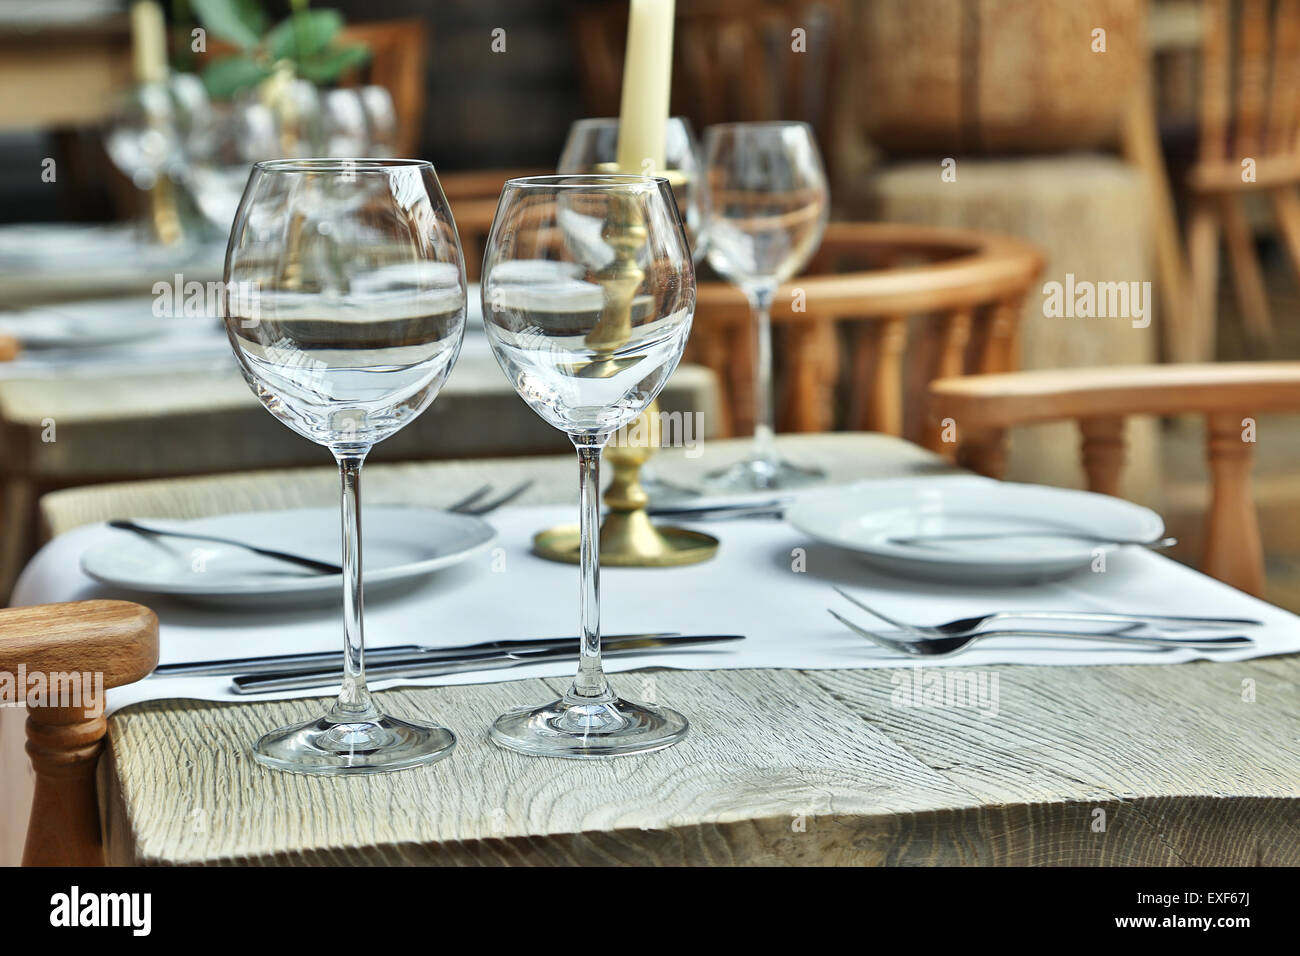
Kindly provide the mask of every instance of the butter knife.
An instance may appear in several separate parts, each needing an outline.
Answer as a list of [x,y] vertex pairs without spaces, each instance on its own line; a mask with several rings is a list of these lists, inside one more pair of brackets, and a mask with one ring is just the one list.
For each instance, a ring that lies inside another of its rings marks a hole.
[[[300,671],[332,670],[341,661],[341,653],[338,649],[325,652],[312,652],[195,662],[182,662],[159,665],[149,677],[247,675],[265,673],[294,673]],[[394,659],[410,659],[445,660],[468,656],[475,657],[493,652],[549,648],[561,646],[577,650],[578,638],[574,636],[501,640],[447,647],[435,647],[409,644],[365,649],[365,659],[368,666]],[[675,637],[679,632],[654,633],[610,635],[603,639],[605,646],[613,646],[620,642]]]
[[[366,667],[367,679],[378,680],[388,677],[424,677],[507,668],[546,661],[571,659],[577,650],[576,640],[570,645],[532,650],[505,651],[452,660],[398,659]],[[232,678],[232,691],[242,695],[336,686],[343,677],[341,669],[328,668],[302,672],[243,674]],[[609,656],[619,656],[658,651],[673,648],[743,641],[742,635],[721,635],[689,636],[677,635],[667,637],[630,640],[602,648],[602,653]]]

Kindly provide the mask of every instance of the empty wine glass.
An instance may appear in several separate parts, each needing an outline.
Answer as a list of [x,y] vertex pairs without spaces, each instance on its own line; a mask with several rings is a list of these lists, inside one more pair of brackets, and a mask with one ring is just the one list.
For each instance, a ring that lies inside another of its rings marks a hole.
[[466,283],[461,250],[449,209],[430,163],[412,160],[310,159],[258,162],[252,170],[235,218],[226,257],[226,329],[246,381],[270,412],[296,432],[330,449],[339,464],[342,488],[342,550],[345,653],[341,694],[323,716],[269,733],[257,740],[253,756],[264,765],[299,772],[333,774],[387,771],[428,763],[449,755],[456,740],[445,728],[384,715],[373,702],[365,684],[359,475],[369,448],[397,431],[427,408],[443,385],[460,351],[465,322]]
[[353,88],[337,88],[324,93],[322,97],[322,117],[326,151],[329,156],[370,155],[369,129],[364,104],[357,90]]
[[364,108],[370,144],[369,151],[370,155],[381,156],[391,155],[397,141],[399,123],[394,102],[388,89],[378,85],[368,85],[360,88],[358,94]]
[[727,123],[706,130],[704,204],[709,264],[720,274],[739,286],[749,300],[755,319],[755,429],[753,449],[748,459],[707,477],[706,484],[714,492],[795,488],[823,478],[825,472],[787,462],[777,456],[774,440],[772,390],[771,304],[779,284],[795,276],[806,264],[819,246],[828,216],[828,191],[825,173],[813,134],[808,124],[791,122]]
[[580,658],[576,679],[560,700],[508,712],[495,720],[490,735],[500,746],[534,755],[582,758],[638,753],[668,747],[687,734],[687,719],[673,711],[625,700],[613,694],[601,668],[598,523],[599,459],[610,434],[635,419],[654,399],[680,360],[694,312],[695,282],[692,259],[673,196],[666,179],[616,175],[536,176],[506,182],[488,240],[481,283],[486,332],[498,362],[525,402],[547,422],[569,435],[578,453],[580,480]]

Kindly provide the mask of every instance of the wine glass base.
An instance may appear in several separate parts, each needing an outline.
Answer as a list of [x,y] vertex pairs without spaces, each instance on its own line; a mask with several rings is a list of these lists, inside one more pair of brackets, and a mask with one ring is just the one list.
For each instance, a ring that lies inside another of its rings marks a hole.
[[531,755],[575,759],[585,759],[639,754],[664,749],[682,740],[690,730],[687,719],[675,711],[611,697],[588,701],[570,695],[541,707],[515,709],[497,718],[489,731],[493,742],[504,748]]
[[826,472],[820,468],[798,465],[783,459],[772,459],[753,457],[707,475],[704,482],[705,489],[707,493],[779,490],[795,489],[815,484],[825,480]]
[[445,728],[400,719],[381,714],[371,718],[345,723],[327,715],[276,730],[262,736],[254,745],[253,756],[258,763],[276,769],[299,773],[329,775],[381,773],[433,763],[450,755],[457,743],[454,734]]

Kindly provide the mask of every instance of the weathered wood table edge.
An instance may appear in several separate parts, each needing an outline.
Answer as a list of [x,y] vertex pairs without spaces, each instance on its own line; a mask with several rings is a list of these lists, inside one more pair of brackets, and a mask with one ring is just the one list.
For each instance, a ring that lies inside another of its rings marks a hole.
[[[713,864],[1296,865],[1300,852],[1300,654],[1236,663],[1083,667],[1001,667],[984,670],[1000,683],[996,714],[909,703],[908,670],[639,671],[615,677],[633,684],[649,679],[656,699],[689,714],[695,731],[682,745],[657,754],[596,763],[533,759],[499,750],[486,739],[487,724],[499,710],[562,690],[562,679],[387,691],[385,697],[394,711],[443,719],[459,733],[461,745],[449,761],[415,771],[346,780],[275,774],[254,765],[246,746],[262,729],[312,713],[316,700],[240,704],[155,700],[110,718],[108,755],[99,768],[108,861],[148,865],[255,864]],[[892,438],[838,435],[784,439],[787,454],[854,466],[864,475],[934,470],[927,453]],[[564,472],[566,481],[548,494],[565,493],[571,465],[559,459],[523,466]],[[468,478],[462,464],[420,466]],[[85,500],[70,502],[84,518],[94,510]],[[410,466],[391,466],[409,488]]]

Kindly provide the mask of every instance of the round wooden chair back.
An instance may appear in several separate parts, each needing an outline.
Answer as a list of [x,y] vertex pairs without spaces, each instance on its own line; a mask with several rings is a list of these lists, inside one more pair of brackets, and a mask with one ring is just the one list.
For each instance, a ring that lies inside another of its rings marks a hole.
[[[938,437],[928,433],[924,411],[925,388],[932,379],[953,375],[1005,371],[1018,366],[1016,337],[1023,300],[1042,267],[1043,257],[1032,245],[1017,239],[968,231],[896,224],[832,222],[807,272],[781,287],[773,305],[778,383],[778,428],[791,431],[825,431],[837,427],[884,432],[935,446]],[[687,358],[710,367],[720,376],[723,398],[721,436],[752,431],[753,331],[749,304],[737,287],[721,281],[699,282],[696,315]]]

